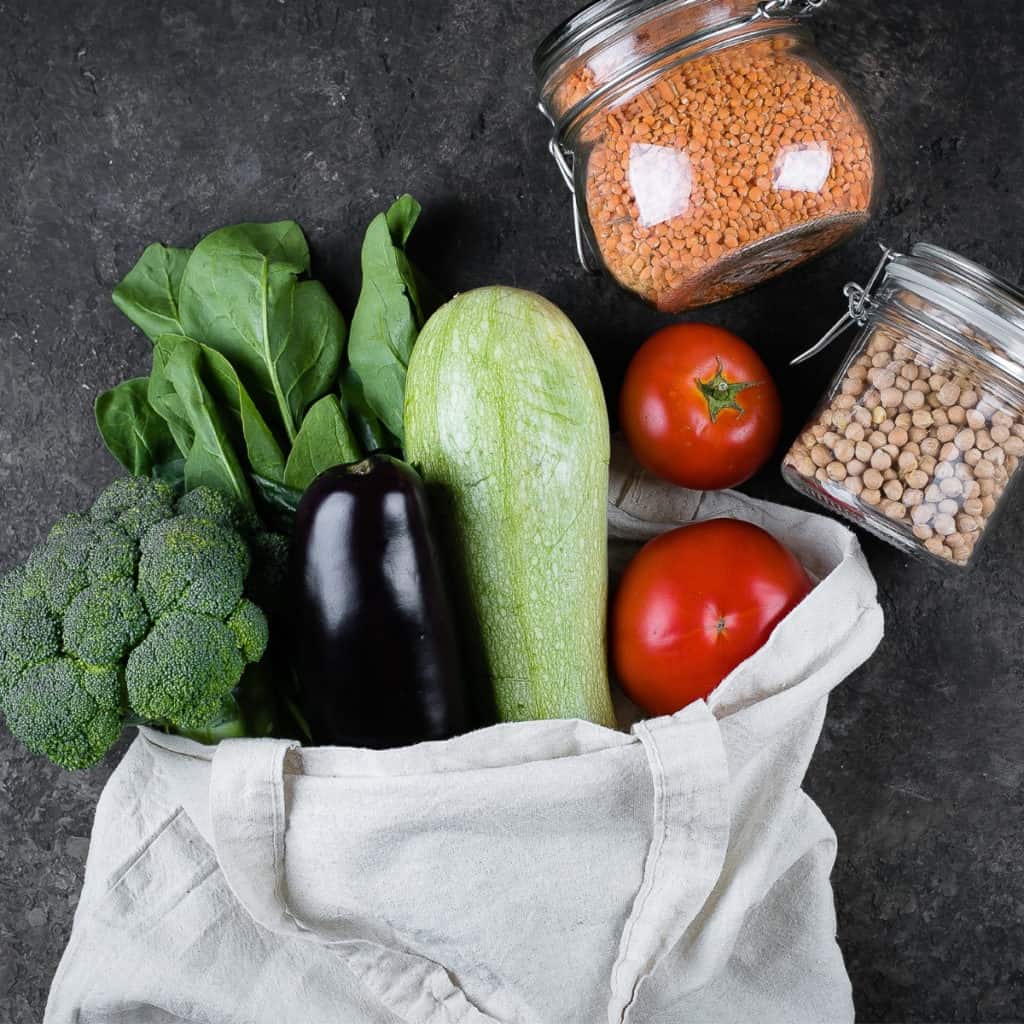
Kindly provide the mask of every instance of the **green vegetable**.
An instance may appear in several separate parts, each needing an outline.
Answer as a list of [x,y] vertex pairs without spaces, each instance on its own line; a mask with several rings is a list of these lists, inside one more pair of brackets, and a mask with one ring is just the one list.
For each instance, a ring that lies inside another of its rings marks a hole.
[[537,295],[508,288],[486,288],[458,296],[434,314],[421,333],[410,362],[405,403],[406,455],[444,506],[437,519],[451,528],[451,549],[461,552],[472,618],[480,625],[486,664],[502,721],[577,717],[608,725],[614,724],[605,666],[605,617],[607,582],[606,517],[610,431],[601,385],[591,357],[571,322],[553,305]]
[[289,456],[284,476],[284,485],[300,491],[305,490],[320,473],[333,466],[359,461],[361,450],[353,435],[337,397],[329,394],[314,405],[307,415]]
[[155,476],[171,483],[183,480],[184,470],[184,459],[165,421],[151,406],[148,399],[149,377],[131,378],[98,397],[95,406],[95,414],[98,427],[105,444],[122,465],[134,475]]
[[183,333],[220,352],[229,360],[269,423],[280,423],[289,442],[293,444],[307,409],[335,386],[344,346],[346,327],[342,316],[320,282],[299,279],[310,270],[309,251],[300,227],[292,221],[269,224],[241,224],[221,229],[205,237],[194,249],[182,276],[180,307]]
[[199,488],[176,502],[170,486],[138,476],[118,480],[99,495],[89,512],[62,517],[26,563],[0,580],[0,707],[11,731],[32,750],[71,770],[96,763],[118,737],[125,722],[142,720],[179,731],[239,730],[241,714],[233,698],[247,665],[261,660],[269,637],[266,616],[251,599],[257,572],[270,574],[273,587],[279,588],[284,549],[265,534],[254,519],[219,492]]
[[421,211],[420,205],[410,195],[402,195],[388,210],[375,218],[367,230],[362,250],[363,285],[352,321],[348,347],[349,362],[360,380],[367,404],[389,431],[401,442],[403,431],[403,407],[407,367],[415,341],[431,309],[425,306],[419,277],[406,255],[405,247]]
[[162,334],[173,333],[182,335],[185,331],[180,317],[179,304],[181,280],[192,250],[167,247],[154,243],[146,248],[137,264],[113,291],[114,304],[155,343]]
[[97,425],[109,450],[132,473],[166,480],[180,489],[207,486],[220,489],[245,506],[287,524],[302,490],[323,470],[380,450],[399,452],[406,366],[419,329],[436,303],[433,291],[407,259],[404,248],[421,209],[411,197],[403,196],[370,224],[363,247],[364,280],[346,360],[346,322],[322,286],[307,278],[311,257],[301,229],[292,221],[241,224],[214,231],[190,250],[151,245],[114,292],[115,304],[154,341],[152,372],[101,394],[96,404]]
[[202,347],[190,338],[164,334],[155,346],[148,395],[150,404],[166,421],[180,448],[186,454],[184,476],[186,489],[204,486],[222,490],[247,508],[254,508],[253,500],[242,464],[225,426],[221,413],[203,378],[204,360]]

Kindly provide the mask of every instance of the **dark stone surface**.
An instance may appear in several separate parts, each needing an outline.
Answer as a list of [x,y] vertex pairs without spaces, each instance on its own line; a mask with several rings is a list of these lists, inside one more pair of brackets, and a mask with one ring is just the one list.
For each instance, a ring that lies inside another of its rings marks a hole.
[[[414,191],[427,210],[418,248],[423,265],[450,290],[503,281],[541,291],[565,307],[591,343],[611,393],[632,350],[662,319],[575,268],[567,195],[545,151],[546,126],[534,109],[531,48],[575,3],[477,0],[357,3],[320,0],[0,0],[0,569],[24,557],[57,512],[78,507],[117,471],[97,439],[89,408],[98,391],[147,367],[148,345],[114,310],[108,292],[149,240],[188,245],[207,229],[241,219],[296,218],[310,235],[318,271],[347,310],[356,292],[358,242],[367,219],[400,190]],[[888,618],[888,636],[875,658],[836,694],[807,786],[836,826],[841,847],[835,877],[841,936],[863,1021],[998,1021],[1024,1016],[1024,852],[1023,585],[1024,503],[1016,502],[970,575],[950,578],[866,539]],[[1019,99],[1024,49],[1024,9],[1014,0],[896,4],[863,0],[834,4],[817,20],[820,45],[858,90],[881,136],[889,177],[882,213],[869,233],[846,248],[753,294],[703,314],[754,339],[780,375],[793,434],[840,357],[839,349],[800,371],[783,370],[786,359],[818,336],[839,312],[841,284],[871,270],[879,238],[901,247],[924,238],[953,247],[1016,280],[1024,267],[1024,160]],[[0,1022],[37,1023],[75,909],[93,806],[115,757],[93,771],[70,776],[30,757],[4,733],[0,744]],[[757,494],[796,503],[773,469],[749,486]]]

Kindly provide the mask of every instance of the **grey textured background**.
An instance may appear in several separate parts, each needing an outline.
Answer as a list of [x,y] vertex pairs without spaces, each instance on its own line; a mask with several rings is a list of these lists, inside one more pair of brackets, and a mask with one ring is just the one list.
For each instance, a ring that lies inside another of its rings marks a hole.
[[[574,7],[574,0],[380,0],[373,4],[317,0],[0,0],[0,570],[23,558],[58,512],[80,507],[116,471],[92,427],[91,404],[98,392],[147,366],[148,344],[112,308],[108,292],[150,240],[187,245],[208,229],[238,220],[295,217],[311,237],[317,271],[348,311],[356,291],[358,242],[367,220],[398,191],[412,190],[427,209],[417,248],[421,264],[449,290],[502,281],[542,291],[569,311],[592,346],[611,394],[632,351],[662,319],[575,267],[567,196],[545,151],[546,125],[536,113],[528,59],[539,38]],[[862,1021],[1010,1021],[1024,1018],[1024,931],[1022,539],[1024,503],[1017,501],[967,577],[948,577],[866,539],[888,618],[888,636],[877,656],[836,694],[807,785],[836,826],[840,844],[835,880],[841,934]],[[1024,268],[1024,140],[1020,101],[1024,59],[1024,10],[1018,2],[835,0],[816,22],[821,47],[857,89],[881,137],[888,170],[884,207],[870,232],[846,248],[755,293],[703,314],[753,339],[779,373],[793,434],[839,359],[839,348],[799,372],[782,366],[839,315],[841,284],[871,270],[879,238],[901,247],[925,238],[960,250],[1016,280]],[[92,771],[69,776],[30,756],[0,731],[0,1022],[37,1022],[74,913],[94,804],[117,755]],[[795,503],[772,468],[748,488],[757,494]]]

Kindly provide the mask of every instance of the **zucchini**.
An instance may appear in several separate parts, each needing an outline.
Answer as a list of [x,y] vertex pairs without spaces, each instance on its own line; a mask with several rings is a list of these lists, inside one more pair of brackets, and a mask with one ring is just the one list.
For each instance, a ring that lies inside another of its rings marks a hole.
[[479,627],[484,659],[500,721],[571,717],[614,726],[606,669],[607,531],[606,509],[610,447],[608,417],[599,377],[587,348],[570,321],[556,306],[536,294],[505,287],[488,287],[460,295],[438,310],[423,328],[409,362],[404,414],[406,456],[424,477],[433,500],[443,503],[435,519],[450,532],[450,548],[459,553],[471,620]]

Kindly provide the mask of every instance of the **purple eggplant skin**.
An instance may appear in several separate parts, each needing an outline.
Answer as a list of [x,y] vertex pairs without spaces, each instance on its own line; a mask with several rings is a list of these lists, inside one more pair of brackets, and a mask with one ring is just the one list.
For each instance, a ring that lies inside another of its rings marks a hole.
[[424,484],[411,466],[381,453],[355,463],[326,470],[305,492],[296,512],[290,567],[290,644],[299,685],[299,703],[315,744],[387,748],[452,737],[468,730],[467,702],[456,628],[439,549],[432,534]]

